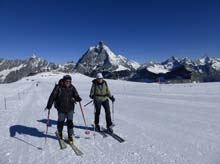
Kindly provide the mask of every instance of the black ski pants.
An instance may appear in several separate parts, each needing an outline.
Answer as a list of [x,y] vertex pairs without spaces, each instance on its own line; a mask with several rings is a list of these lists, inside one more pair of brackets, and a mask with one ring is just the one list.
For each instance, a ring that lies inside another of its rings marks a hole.
[[99,125],[99,118],[101,110],[101,106],[103,106],[105,111],[106,121],[106,126],[108,127],[112,125],[111,116],[109,101],[108,99],[104,101],[96,101],[96,100],[94,101],[95,109],[95,125]]

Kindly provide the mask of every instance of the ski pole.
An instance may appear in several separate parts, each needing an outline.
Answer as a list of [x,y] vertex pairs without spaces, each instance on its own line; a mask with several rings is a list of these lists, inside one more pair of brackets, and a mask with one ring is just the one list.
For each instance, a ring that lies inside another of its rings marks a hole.
[[92,99],[91,101],[84,105],[84,107],[85,107],[94,101]]
[[48,129],[50,118],[50,109],[48,109],[47,121],[46,128],[45,141],[46,144],[47,138]]
[[[81,111],[83,118],[85,126],[87,127],[87,126],[84,114],[83,109],[80,101],[79,103],[81,110]],[[90,134],[89,130],[88,130],[84,133],[88,135],[89,134]]]
[[[94,121],[94,127],[93,128],[94,141],[95,141],[95,121]],[[96,113],[96,107],[95,107],[95,104],[93,100],[93,105],[94,105],[94,118],[95,118],[95,113]],[[95,120],[95,119],[94,120]]]
[[114,120],[114,102],[112,102],[112,118],[113,126],[115,126],[115,122],[114,124],[115,121]]

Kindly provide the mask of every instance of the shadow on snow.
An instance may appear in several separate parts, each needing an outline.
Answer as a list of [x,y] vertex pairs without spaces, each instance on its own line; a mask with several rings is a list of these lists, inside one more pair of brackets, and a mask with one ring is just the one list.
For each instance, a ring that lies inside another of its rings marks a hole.
[[[14,125],[9,128],[10,136],[11,137],[16,139],[24,143],[29,145],[30,146],[34,147],[40,150],[42,150],[42,148],[35,145],[25,140],[20,138],[17,134],[22,135],[26,135],[34,137],[43,138],[49,138],[57,140],[57,138],[55,136],[47,134],[47,135],[43,132],[38,130],[37,128],[25,126],[23,125]],[[86,126],[74,125],[74,129],[75,128],[83,130],[88,130],[92,131],[94,130],[92,126]],[[48,126],[51,127],[54,125],[57,125],[57,121],[55,120],[50,120]],[[47,119],[40,119],[42,120],[37,120],[37,121],[42,123],[47,124]],[[89,139],[89,137],[86,137],[86,139]],[[65,125],[66,127],[66,124]]]
[[[91,126],[88,126],[74,125],[74,128],[84,130],[88,130],[92,131],[95,129]],[[50,120],[48,126],[51,127],[54,125],[57,125],[57,121],[55,120]],[[37,121],[42,123],[47,124],[47,119],[40,119],[42,120],[37,120]],[[65,125],[63,126],[66,126],[66,122]]]
[[56,140],[58,139],[54,136],[44,134],[44,132],[39,131],[37,128],[24,126],[25,125],[13,125],[15,126],[11,126],[9,130],[10,133],[10,137],[12,137],[16,139],[29,145],[30,146],[37,148],[37,149],[42,150],[42,148],[34,145],[34,144],[31,143],[26,141],[25,140],[20,138],[16,136],[16,134],[23,135],[27,135],[35,137],[43,138],[48,137],[46,138],[56,139]]

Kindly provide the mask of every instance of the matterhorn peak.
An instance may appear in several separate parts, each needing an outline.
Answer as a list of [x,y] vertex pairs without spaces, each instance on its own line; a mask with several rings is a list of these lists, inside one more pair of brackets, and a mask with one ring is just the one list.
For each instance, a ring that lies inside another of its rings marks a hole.
[[32,58],[38,58],[36,54],[34,52],[31,57]]
[[76,70],[82,73],[92,76],[94,72],[98,71],[102,71],[109,72],[113,74],[113,72],[124,71],[131,71],[131,72],[135,70],[140,66],[137,62],[130,60],[125,57],[124,56],[115,54],[104,42],[105,41],[99,41],[97,46],[91,46],[85,54],[81,57],[77,63],[76,68]]
[[104,43],[104,41],[100,40],[102,41],[99,41],[98,45],[94,46],[90,46],[89,49],[89,51],[93,51],[95,49],[101,50],[104,49],[109,49]]
[[105,46],[104,41],[100,41],[98,45],[100,48],[104,48],[104,44]]

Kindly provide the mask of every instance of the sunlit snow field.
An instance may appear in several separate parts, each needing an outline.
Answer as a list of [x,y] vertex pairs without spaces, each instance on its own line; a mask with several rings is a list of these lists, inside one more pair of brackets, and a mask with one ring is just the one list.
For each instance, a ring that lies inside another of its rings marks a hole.
[[[220,83],[182,84],[157,84],[139,83],[116,80],[107,80],[112,93],[116,99],[114,112],[115,132],[127,141],[121,144],[111,137],[104,138],[98,133],[94,134],[91,130],[90,135],[86,135],[84,124],[80,110],[79,105],[76,105],[74,118],[75,132],[75,143],[84,154],[82,157],[76,156],[70,147],[64,150],[60,150],[58,142],[55,137],[57,113],[55,108],[52,108],[50,118],[51,125],[48,132],[47,142],[45,144],[45,135],[47,112],[44,111],[48,98],[55,84],[64,74],[45,73],[34,76],[24,78],[17,82],[9,84],[0,84],[0,129],[1,133],[0,138],[0,164],[85,164],[151,164],[220,164]],[[91,83],[93,79],[80,74],[72,74],[73,83],[76,87],[83,100],[81,104],[85,104],[90,101],[89,94]],[[94,108],[90,103],[84,110],[88,126],[90,127],[93,122],[94,112]],[[105,128],[105,121],[104,110],[102,110],[100,124]],[[63,133],[67,135],[66,126]],[[37,88],[36,83],[39,84]]]

